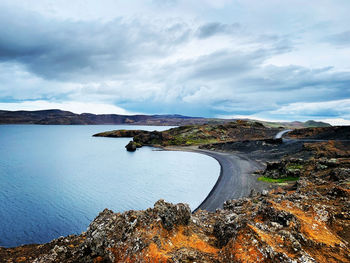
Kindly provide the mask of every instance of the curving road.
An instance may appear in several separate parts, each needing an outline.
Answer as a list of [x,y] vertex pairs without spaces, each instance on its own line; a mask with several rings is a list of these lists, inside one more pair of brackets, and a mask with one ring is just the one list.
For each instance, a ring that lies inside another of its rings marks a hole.
[[257,178],[251,175],[255,171],[262,168],[262,165],[255,161],[243,156],[236,154],[225,153],[201,150],[196,150],[196,152],[208,155],[216,159],[219,163],[221,167],[220,175],[215,185],[204,201],[199,206],[195,211],[199,209],[210,211],[214,211],[218,208],[222,208],[224,201],[231,199],[236,199],[247,196],[249,195],[252,189],[260,191],[265,188],[266,184],[257,181]]
[[[226,200],[236,199],[250,195],[251,190],[261,191],[268,188],[269,184],[258,181],[256,177],[251,175],[253,172],[263,168],[262,164],[249,158],[245,155],[211,151],[191,148],[171,147],[167,147],[166,150],[178,150],[196,152],[210,156],[216,159],[219,163],[221,167],[219,177],[216,183],[204,201],[194,211],[194,212],[200,209],[214,212],[217,208],[222,208],[223,204]],[[278,133],[275,137],[275,139],[282,138],[282,136],[292,130],[285,130]]]
[[280,139],[284,136],[283,135],[293,130],[289,129],[286,129],[288,130],[284,130],[280,132],[275,135],[274,139]]
[[262,169],[263,165],[243,155],[239,154],[226,153],[192,148],[193,147],[167,147],[163,150],[189,151],[204,154],[214,158],[218,161],[221,167],[219,177],[216,183],[208,195],[205,199],[194,212],[200,209],[214,212],[217,208],[222,208],[224,201],[231,199],[236,199],[247,196],[249,195],[252,189],[259,191],[267,188],[268,184],[257,181],[256,177],[251,175],[255,170]]

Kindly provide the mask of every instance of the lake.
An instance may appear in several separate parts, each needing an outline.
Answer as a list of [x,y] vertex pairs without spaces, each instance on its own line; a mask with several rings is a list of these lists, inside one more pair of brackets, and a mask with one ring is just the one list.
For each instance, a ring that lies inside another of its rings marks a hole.
[[112,138],[92,137],[93,134],[109,130],[124,129],[164,130],[170,127],[105,125],[78,126],[54,125],[0,125],[0,246],[9,247],[32,243],[44,243],[58,237],[73,234],[80,234],[105,207],[117,212],[150,208],[160,198],[174,203],[186,202],[193,210],[203,201],[214,185],[219,175],[220,167],[216,160],[203,154],[174,151],[160,151],[151,147],[144,147],[134,152],[127,152],[124,147],[131,140],[127,138]]

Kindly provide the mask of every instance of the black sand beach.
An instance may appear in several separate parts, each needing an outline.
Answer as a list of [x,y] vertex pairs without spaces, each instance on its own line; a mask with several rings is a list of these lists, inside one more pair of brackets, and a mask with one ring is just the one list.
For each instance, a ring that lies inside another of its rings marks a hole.
[[214,212],[217,208],[222,208],[223,204],[226,200],[241,198],[249,195],[252,189],[257,191],[261,191],[268,188],[268,184],[258,181],[256,177],[251,174],[255,171],[263,168],[263,166],[259,163],[242,154],[225,153],[200,149],[192,147],[166,147],[165,150],[175,150],[195,152],[207,155],[216,159],[219,163],[221,168],[219,177],[216,183],[208,195],[205,199],[194,212],[200,209]]

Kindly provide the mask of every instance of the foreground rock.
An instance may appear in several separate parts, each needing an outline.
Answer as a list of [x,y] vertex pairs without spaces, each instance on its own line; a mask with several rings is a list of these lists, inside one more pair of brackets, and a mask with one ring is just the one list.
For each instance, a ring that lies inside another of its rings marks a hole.
[[[192,215],[188,205],[182,204],[174,205],[161,200],[152,207],[144,211],[128,211],[124,213],[115,213],[107,209],[100,213],[90,225],[86,232],[78,236],[63,237],[42,245],[32,245],[9,249],[0,248],[1,262],[132,262],[264,262],[350,262],[350,158],[344,155],[340,158],[311,158],[306,161],[294,159],[269,164],[266,172],[278,171],[283,172],[293,169],[298,169],[299,180],[291,186],[276,189],[262,194],[253,192],[250,197],[226,202],[224,208],[212,213],[200,210]],[[286,169],[283,165],[291,166]]]

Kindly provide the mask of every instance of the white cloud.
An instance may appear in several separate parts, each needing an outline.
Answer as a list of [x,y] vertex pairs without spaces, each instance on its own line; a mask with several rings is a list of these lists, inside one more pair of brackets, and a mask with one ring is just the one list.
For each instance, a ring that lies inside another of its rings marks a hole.
[[322,121],[330,124],[334,126],[341,126],[346,125],[346,126],[350,125],[350,122],[349,118],[348,120],[340,118],[333,118],[329,119],[321,119],[318,121]]
[[[279,119],[267,118],[263,118],[253,115],[218,115],[217,118],[230,119],[247,119],[260,121],[273,122],[289,122],[293,120],[287,119]],[[328,123],[334,126],[342,126],[346,125],[346,126],[350,125],[350,119],[336,118],[330,118],[324,119],[320,118],[322,119],[317,119],[317,121],[321,121],[327,123]]]
[[337,113],[341,113],[346,116],[350,118],[350,99],[344,99],[342,100],[338,100],[318,102],[302,102],[292,103],[288,105],[280,107],[279,109],[269,112],[272,114],[283,115],[306,116],[304,117],[311,116],[319,116],[336,115]]
[[74,101],[64,102],[52,102],[40,100],[35,101],[30,101],[11,103],[0,103],[0,110],[12,110],[10,111],[18,110],[27,110],[31,111],[35,110],[58,109],[69,111],[79,114],[83,113],[106,114],[116,114],[129,115],[137,113],[127,111],[120,107],[114,105],[97,103],[81,102]]
[[260,121],[273,122],[281,122],[290,121],[288,120],[281,120],[265,118],[262,118],[258,116],[254,115],[218,115],[215,117],[225,119],[247,119]]

